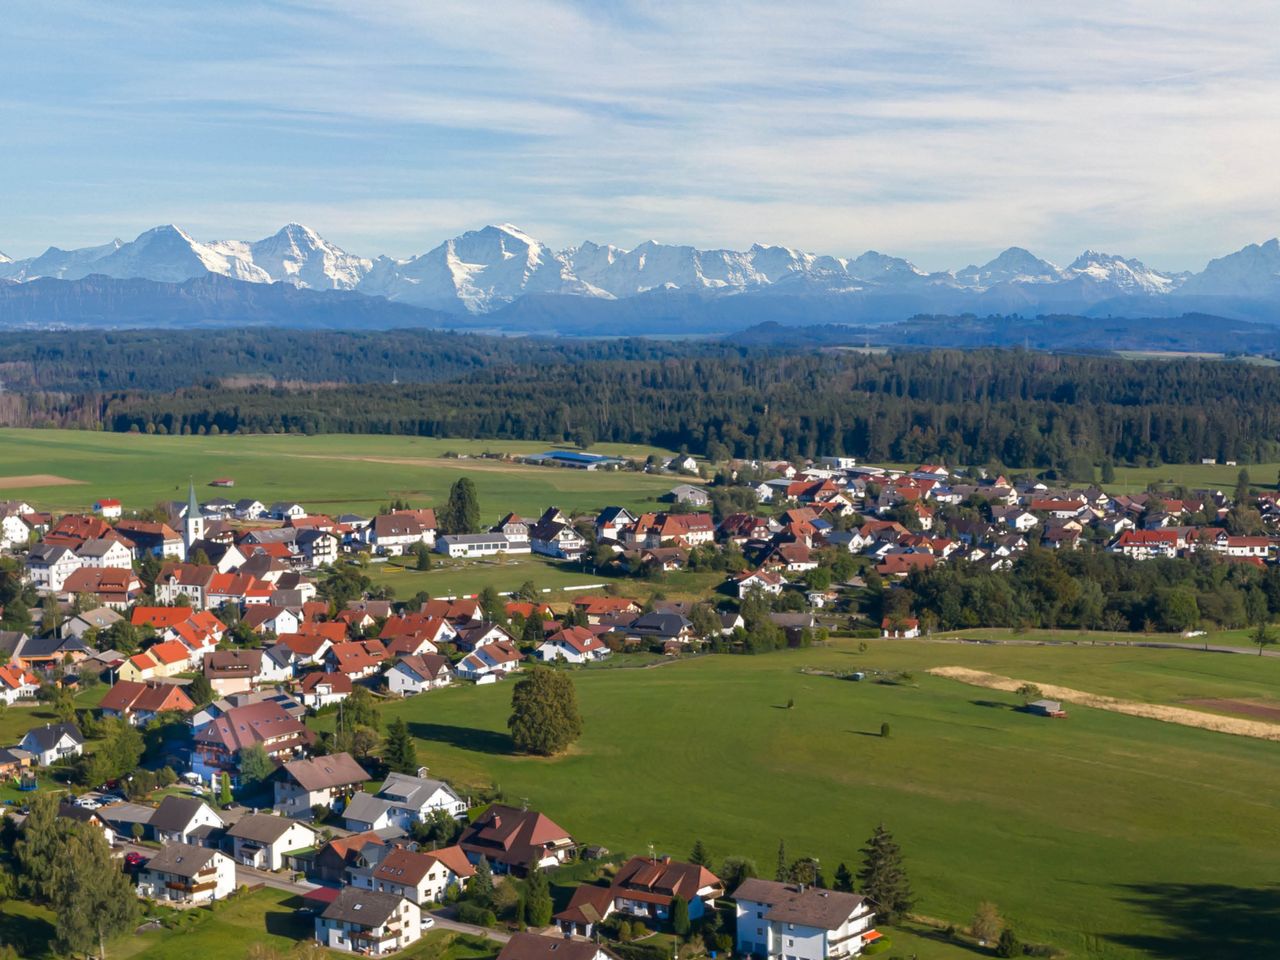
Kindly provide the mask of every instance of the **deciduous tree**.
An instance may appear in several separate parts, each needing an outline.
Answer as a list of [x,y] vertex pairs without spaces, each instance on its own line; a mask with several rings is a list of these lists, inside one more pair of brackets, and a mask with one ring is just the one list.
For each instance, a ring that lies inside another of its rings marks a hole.
[[515,684],[512,697],[512,711],[508,725],[514,745],[518,751],[547,756],[561,752],[582,735],[582,721],[578,709],[573,681],[568,673],[543,667],[535,667]]

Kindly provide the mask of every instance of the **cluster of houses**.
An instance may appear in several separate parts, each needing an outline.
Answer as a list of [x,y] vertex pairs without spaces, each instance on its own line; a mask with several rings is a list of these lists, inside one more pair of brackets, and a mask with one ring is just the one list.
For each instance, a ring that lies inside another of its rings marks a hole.
[[[446,900],[464,895],[482,860],[497,879],[551,869],[591,852],[548,816],[535,810],[495,802],[468,819],[466,802],[443,781],[393,772],[375,794],[361,791],[370,776],[346,754],[293,761],[280,768],[273,811],[217,810],[198,797],[166,796],[157,806],[120,802],[89,810],[66,806],[61,813],[98,825],[110,840],[151,839],[162,844],[157,854],[133,864],[138,894],[176,905],[195,905],[227,897],[246,879],[243,869],[303,874],[314,884],[303,897],[314,914],[314,939],[328,948],[375,956],[392,954],[414,943],[431,923],[428,910]],[[677,897],[685,902],[691,922],[700,920],[726,892],[722,881],[706,867],[652,855],[627,858],[605,882],[579,885],[547,929],[515,935],[500,956],[560,959],[564,954],[598,950],[598,925],[616,916],[658,927],[670,921]],[[852,957],[879,938],[871,905],[858,895],[796,884],[750,879],[735,891],[738,951],[779,960],[793,955],[818,960]],[[411,838],[411,827],[443,812],[462,821],[461,833],[452,845],[431,850]],[[325,840],[308,820],[317,805],[340,811],[344,827],[329,826],[338,836]]]
[[[939,465],[925,464],[910,472],[858,465],[850,458],[825,458],[804,470],[785,462],[751,465],[779,473],[780,477],[752,485],[758,503],[787,508],[772,517],[741,513],[723,518],[716,532],[718,540],[739,543],[753,567],[736,578],[740,595],[754,588],[779,593],[793,577],[817,566],[813,550],[828,546],[870,559],[881,577],[900,578],[914,570],[942,563],[972,562],[997,570],[1008,568],[1019,554],[1033,546],[1072,551],[1088,541],[1135,559],[1182,556],[1205,550],[1229,559],[1261,565],[1280,556],[1280,535],[1232,535],[1223,524],[1235,504],[1223,491],[1198,491],[1182,499],[1152,494],[1112,495],[1099,488],[1055,488],[1032,479],[1012,483],[1004,476],[965,477]],[[1256,501],[1264,524],[1280,527],[1278,495],[1264,494]],[[810,593],[809,602],[820,607],[828,597]]]

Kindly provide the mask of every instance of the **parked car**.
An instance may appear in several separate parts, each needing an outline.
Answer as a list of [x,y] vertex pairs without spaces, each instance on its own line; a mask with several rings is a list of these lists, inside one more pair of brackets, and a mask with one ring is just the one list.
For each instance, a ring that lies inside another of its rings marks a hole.
[[131,870],[136,870],[141,868],[149,859],[142,854],[137,852],[128,852],[124,858],[124,864],[126,869]]
[[421,926],[423,930],[433,927],[435,924],[435,918],[425,913],[423,913],[421,917]]

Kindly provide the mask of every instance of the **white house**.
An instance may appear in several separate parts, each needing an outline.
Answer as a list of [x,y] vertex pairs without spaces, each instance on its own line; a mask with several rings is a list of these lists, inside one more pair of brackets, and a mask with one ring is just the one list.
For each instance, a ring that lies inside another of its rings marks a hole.
[[569,663],[580,664],[603,659],[610,655],[610,649],[597,635],[587,628],[574,626],[563,629],[551,635],[536,650],[536,654],[544,663],[560,659]]
[[232,855],[236,863],[259,869],[278,871],[284,867],[286,857],[289,853],[314,846],[316,842],[316,832],[298,820],[267,814],[254,813],[241,818],[225,832],[232,845]]
[[235,867],[231,858],[215,850],[183,843],[169,843],[146,863],[138,877],[138,889],[140,894],[159,900],[191,902],[204,902],[223,899],[236,889]]
[[435,810],[443,811],[456,818],[464,816],[468,805],[446,782],[424,777],[425,768],[421,768],[417,777],[392,771],[377,794],[359,793],[353,796],[344,813],[347,828],[356,832],[396,827],[408,832],[415,823],[424,822]]
[[776,595],[780,594],[786,581],[780,575],[762,568],[755,571],[749,571],[739,575],[736,579],[737,593],[740,598],[748,595],[754,588],[769,594]]
[[860,895],[753,878],[743,882],[733,894],[736,905],[737,954],[763,957],[772,960],[838,960],[859,955],[866,946],[881,937],[874,927],[874,913],[869,903]]
[[15,510],[8,512],[0,511],[0,549],[7,549],[17,546],[25,545],[29,539],[32,529],[24,519],[22,514]]
[[131,568],[133,560],[133,552],[118,539],[99,538],[87,540],[75,551],[82,567],[97,568]]
[[269,509],[269,515],[276,519],[283,520],[299,519],[306,516],[308,511],[301,505],[294,502],[275,502]]
[[397,895],[422,906],[442,901],[450,887],[461,893],[475,870],[460,847],[452,846],[432,851],[413,851],[402,848],[373,845],[365,847],[364,853],[372,855],[366,863],[351,869],[349,875],[352,886]]
[[42,727],[37,727],[29,730],[19,743],[19,748],[33,755],[33,763],[39,766],[48,766],[60,760],[81,755],[83,751],[84,739],[77,726],[70,723],[46,724]]
[[175,843],[196,843],[198,835],[206,834],[210,829],[222,828],[226,824],[221,816],[203,801],[193,797],[167,796],[152,815],[148,823],[154,839],[164,844]]
[[339,891],[338,895],[315,920],[315,939],[324,947],[371,956],[385,956],[411,945],[421,937],[421,911],[418,905],[399,895],[349,886]]
[[453,681],[449,658],[434,654],[416,654],[403,656],[398,662],[388,669],[385,675],[388,688],[393,693],[405,697],[447,685]]
[[517,669],[522,661],[522,654],[510,642],[498,641],[478,648],[461,660],[455,667],[455,672],[460,679],[472,680],[478,683],[491,683]]
[[82,561],[73,551],[63,546],[47,544],[35,544],[28,553],[26,561],[27,573],[32,585],[37,591],[55,593],[61,591],[66,580],[73,572],[82,566]]

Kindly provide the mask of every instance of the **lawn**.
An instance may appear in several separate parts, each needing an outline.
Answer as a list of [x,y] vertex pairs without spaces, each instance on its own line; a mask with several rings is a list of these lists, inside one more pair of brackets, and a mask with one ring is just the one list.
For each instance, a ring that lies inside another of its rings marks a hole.
[[473,595],[491,586],[500,592],[513,592],[531,580],[539,589],[548,588],[556,592],[566,587],[615,582],[623,584],[624,592],[631,581],[583,571],[579,564],[569,564],[538,556],[516,556],[506,559],[460,561],[433,555],[431,571],[412,570],[413,559],[370,565],[368,572],[375,584],[393,587],[396,598],[407,599],[422,590],[434,597]]
[[215,910],[199,909],[178,914],[180,925],[174,929],[167,929],[119,938],[108,955],[115,960],[189,960],[198,956],[202,960],[244,960],[251,944],[260,943],[286,952],[300,939],[310,937],[314,928],[312,919],[295,913],[297,898],[292,894],[269,888],[262,888],[218,905]]
[[[656,509],[656,499],[682,480],[673,476],[654,476],[628,471],[590,471],[517,465],[490,460],[442,458],[449,451],[474,457],[487,451],[525,453],[548,449],[550,445],[515,441],[478,441],[371,435],[170,437],[81,431],[4,429],[0,433],[0,485],[9,477],[49,475],[75,480],[78,484],[24,487],[4,485],[0,498],[24,498],[43,509],[86,510],[100,497],[120,498],[126,509],[150,508],[160,501],[185,498],[189,478],[195,481],[200,497],[256,498],[268,504],[281,499],[297,500],[318,513],[358,512],[368,515],[392,498],[408,499],[417,505],[442,505],[452,482],[465,475],[475,480],[484,517],[494,521],[510,510],[535,516],[551,504],[567,510],[594,509],[608,505]],[[644,456],[656,450],[604,443],[591,452]],[[224,476],[237,481],[232,489],[209,488],[208,481]]]
[[[386,716],[404,716],[419,741],[419,761],[465,788],[497,783],[507,800],[541,808],[583,840],[634,853],[650,848],[682,857],[700,837],[715,855],[747,854],[770,876],[780,838],[792,858],[815,854],[829,876],[841,862],[856,866],[861,845],[877,822],[885,821],[904,847],[920,913],[963,925],[983,898],[995,901],[1024,937],[1092,958],[1265,956],[1280,952],[1280,929],[1258,915],[1280,906],[1273,888],[1280,815],[1271,799],[1280,783],[1273,744],[1075,707],[1065,721],[1038,719],[1014,710],[1016,697],[928,676],[929,666],[956,664],[1121,695],[1173,700],[1189,696],[1254,696],[1280,682],[1280,661],[1194,652],[1094,647],[1001,647],[873,641],[865,654],[843,640],[831,646],[756,657],[707,656],[649,669],[575,672],[586,733],[568,755],[550,761],[512,756],[505,726],[512,684],[442,690],[384,706]],[[803,666],[836,669],[913,670],[914,685],[892,686],[801,674]],[[891,738],[878,736],[882,721],[891,724]],[[920,956],[944,955],[930,942]]]
[[671,572],[658,579],[640,580],[594,572],[584,572],[579,564],[570,564],[535,555],[522,555],[499,560],[454,560],[433,554],[431,571],[413,570],[414,559],[397,558],[386,563],[369,565],[368,573],[375,584],[393,587],[397,598],[406,599],[423,590],[433,597],[475,595],[490,585],[500,592],[514,592],[529,581],[540,589],[553,591],[545,599],[552,600],[562,599],[566,588],[595,584],[616,583],[623,594],[641,599],[660,594],[668,599],[689,598],[703,599],[725,581],[723,573]]

